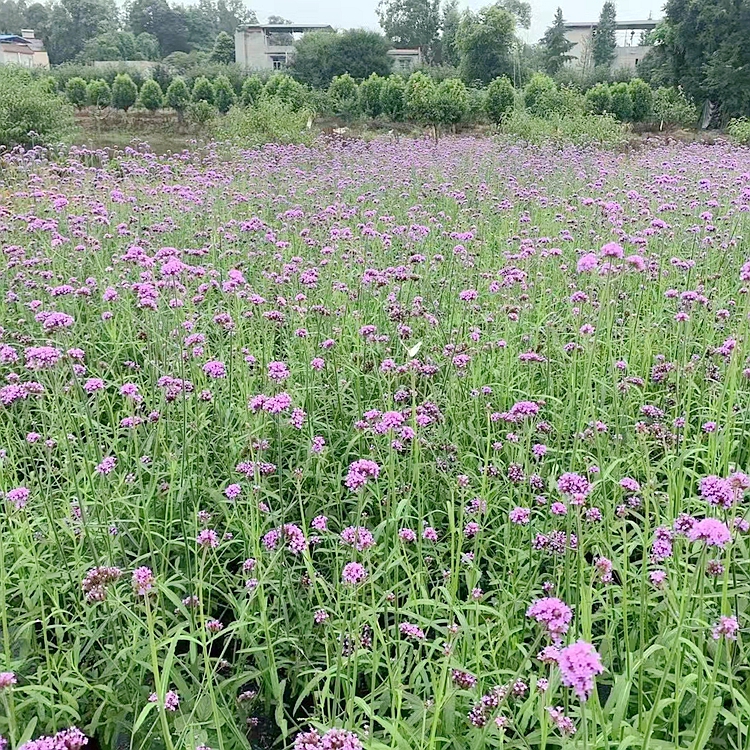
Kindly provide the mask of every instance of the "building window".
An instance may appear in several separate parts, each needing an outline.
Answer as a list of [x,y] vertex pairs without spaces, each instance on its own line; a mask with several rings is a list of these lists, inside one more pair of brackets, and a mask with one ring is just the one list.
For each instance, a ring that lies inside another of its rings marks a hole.
[[274,70],[280,70],[286,68],[286,56],[279,55],[271,56],[272,66]]
[[411,69],[411,60],[408,58],[401,58],[399,61],[399,65],[402,70],[407,70]]

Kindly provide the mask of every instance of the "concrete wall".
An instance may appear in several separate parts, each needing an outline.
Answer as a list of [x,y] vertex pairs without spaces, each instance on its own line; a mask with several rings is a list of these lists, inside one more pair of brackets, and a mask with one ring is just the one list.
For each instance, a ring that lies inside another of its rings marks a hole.
[[[590,53],[593,37],[590,29],[586,28],[567,29],[566,36],[574,45],[568,53],[574,58],[568,63],[572,65],[580,65],[591,66]],[[612,65],[612,69],[625,68],[634,70],[651,48],[650,46],[618,46],[616,48],[616,56]]]
[[[284,61],[281,67],[285,67],[286,62],[290,59],[294,51],[293,45],[275,45],[267,44],[267,35],[260,29],[238,29],[235,34],[235,58],[237,63],[246,68],[256,70],[272,70],[279,67],[280,61]],[[276,60],[277,66],[273,65]]]

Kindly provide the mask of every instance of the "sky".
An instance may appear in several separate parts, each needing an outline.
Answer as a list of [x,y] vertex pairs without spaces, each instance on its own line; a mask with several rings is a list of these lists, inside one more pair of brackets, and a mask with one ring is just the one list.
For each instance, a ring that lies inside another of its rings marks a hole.
[[[298,23],[326,23],[338,28],[363,28],[379,30],[378,20],[375,11],[378,0],[314,0],[249,0],[247,4],[255,10],[261,23],[266,22],[268,15],[278,15]],[[537,42],[551,22],[556,9],[560,4],[566,21],[596,21],[603,1],[589,2],[585,0],[531,0],[532,10],[532,25],[528,32],[521,30],[521,36],[529,43]],[[619,20],[640,20],[648,18],[650,12],[654,19],[662,17],[663,0],[631,0],[617,3],[617,16]],[[492,2],[492,0],[461,0],[459,7],[477,9]]]

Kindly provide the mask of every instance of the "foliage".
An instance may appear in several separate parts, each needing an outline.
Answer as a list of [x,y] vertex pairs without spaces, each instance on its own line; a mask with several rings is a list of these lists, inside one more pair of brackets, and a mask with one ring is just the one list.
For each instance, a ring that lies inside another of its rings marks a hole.
[[176,111],[180,119],[191,101],[190,92],[184,79],[180,77],[175,77],[171,82],[166,91],[165,96],[165,102],[166,106]]
[[231,107],[237,102],[237,98],[230,82],[226,76],[219,76],[213,81],[214,97],[213,102],[220,113],[224,114],[228,112]]
[[516,92],[509,78],[503,76],[492,80],[487,88],[487,95],[485,103],[486,110],[489,118],[492,123],[499,124],[514,110]]
[[116,61],[139,60],[157,60],[160,56],[159,43],[157,38],[147,33],[142,33],[137,36],[129,31],[116,30],[106,32],[86,41],[79,57],[85,61]]
[[87,105],[103,108],[109,106],[111,102],[111,88],[105,79],[96,79],[89,82],[87,86]]
[[205,127],[214,121],[217,116],[217,109],[212,103],[204,99],[192,100],[188,105],[186,111],[188,121],[199,126]]
[[298,111],[304,108],[306,97],[304,87],[297,81],[285,74],[275,74],[269,78],[265,86],[264,92],[265,96],[275,98],[288,105],[294,110]]
[[407,81],[404,96],[406,111],[408,118],[421,124],[433,124],[438,121],[437,100],[437,90],[434,82],[420,70],[412,74]]
[[375,73],[373,73],[359,85],[358,95],[360,109],[367,117],[376,117],[382,113],[381,95],[385,79]]
[[356,81],[347,73],[344,74],[334,77],[329,87],[328,92],[335,114],[349,118],[359,115],[359,90]]
[[599,83],[587,91],[585,96],[588,108],[591,113],[599,115],[612,111],[612,98],[610,88],[607,83]]
[[548,75],[541,73],[535,73],[524,88],[523,93],[524,104],[526,109],[533,115],[539,117],[543,117],[556,109],[557,92],[557,88],[553,79]]
[[234,40],[226,31],[221,31],[216,37],[210,59],[213,62],[224,64],[230,64],[235,62],[235,45]]
[[163,106],[164,96],[161,88],[158,83],[152,79],[147,79],[141,87],[139,94],[139,101],[141,106],[150,111],[155,111],[159,109]]
[[65,94],[69,102],[81,110],[87,103],[87,83],[82,77],[75,77],[68,80],[65,87]]
[[172,73],[167,66],[161,63],[152,68],[150,77],[158,83],[163,92],[166,92],[174,77]]
[[70,135],[73,129],[73,118],[71,108],[61,97],[50,91],[45,79],[32,77],[27,71],[11,66],[0,65],[0,145],[9,148],[16,146],[53,145],[63,141]]
[[654,97],[652,89],[646,82],[639,78],[633,78],[629,84],[629,91],[632,103],[633,119],[636,122],[644,122],[650,120],[652,114]]
[[611,115],[599,115],[580,112],[573,115],[565,115],[551,114],[545,117],[536,117],[524,111],[515,111],[502,124],[502,132],[516,136],[527,142],[535,144],[554,143],[563,144],[567,143],[583,146],[594,144],[609,147],[617,147],[623,145],[627,139],[626,132],[621,124]]
[[210,80],[204,76],[199,76],[194,82],[192,87],[191,98],[192,102],[204,101],[210,104],[214,104],[214,95],[215,97],[214,87]]
[[488,110],[487,106],[488,96],[488,89],[469,87],[467,90],[467,108],[464,122],[468,125],[486,124],[488,121]]
[[137,87],[130,75],[126,73],[121,73],[116,76],[113,83],[111,93],[111,102],[113,107],[127,111],[131,107],[136,103],[138,91]]
[[674,125],[688,127],[695,127],[698,119],[698,111],[695,105],[686,95],[683,91],[675,87],[661,87],[654,92],[653,103],[653,118],[662,127],[666,125]]
[[746,118],[735,118],[728,123],[727,128],[727,133],[737,142],[743,145],[750,145],[750,121]]
[[322,32],[311,32],[304,35],[295,45],[295,53],[290,70],[295,78],[304,84],[314,88],[327,88],[334,77],[348,73],[356,80],[363,80],[372,73],[384,76],[390,75],[392,64],[387,52],[389,46],[385,37],[374,32],[358,29],[338,33]]
[[442,33],[440,39],[440,59],[442,63],[458,68],[460,61],[460,55],[457,46],[457,37],[461,19],[461,15],[458,9],[458,0],[447,0],[443,6],[441,23]]
[[531,24],[532,9],[530,4],[524,0],[496,0],[495,7],[505,10],[512,15],[517,26],[527,30],[530,28]]
[[575,44],[567,39],[562,9],[558,7],[552,24],[546,31],[540,42],[543,50],[544,68],[548,74],[555,75],[569,61],[574,58],[568,54]]
[[633,119],[633,101],[631,97],[629,84],[622,82],[613,84],[610,88],[611,104],[611,111],[614,116],[621,121],[628,121]]
[[380,24],[388,38],[398,47],[417,47],[421,49],[429,61],[432,61],[441,23],[440,0],[380,0],[376,10]]
[[469,97],[467,89],[462,80],[454,78],[444,80],[437,86],[435,94],[436,119],[439,124],[454,126],[465,120],[469,104]]
[[310,143],[312,135],[307,126],[311,113],[306,110],[294,109],[278,99],[268,98],[260,100],[257,106],[248,109],[234,106],[218,124],[217,136],[221,139],[245,146],[258,146],[266,143],[285,144]]
[[593,65],[598,66],[609,67],[614,60],[616,55],[616,11],[614,1],[606,0],[602,8],[593,39],[591,53]]
[[513,74],[512,50],[515,43],[515,18],[507,11],[495,5],[483,8],[476,14],[467,10],[462,18],[457,35],[456,44],[461,56],[460,65],[462,78],[468,83],[479,82],[485,85],[498,76],[506,75],[511,78]]
[[389,119],[393,121],[398,122],[404,119],[406,112],[406,84],[402,77],[392,74],[382,84],[380,100],[382,113]]
[[241,94],[241,104],[244,106],[249,106],[257,104],[263,93],[264,89],[264,85],[259,76],[253,75],[245,79],[242,85]]

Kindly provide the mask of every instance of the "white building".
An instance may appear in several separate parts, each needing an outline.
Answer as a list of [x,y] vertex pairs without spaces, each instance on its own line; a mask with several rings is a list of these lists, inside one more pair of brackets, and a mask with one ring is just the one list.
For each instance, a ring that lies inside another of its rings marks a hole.
[[28,29],[22,29],[20,35],[6,34],[0,34],[0,64],[6,64],[17,65],[28,68],[36,67],[49,68],[49,58],[41,40],[36,38],[34,30]]
[[257,70],[279,70],[285,68],[290,62],[294,52],[294,43],[301,35],[310,31],[334,31],[330,25],[267,24],[269,25],[252,24],[237,28],[235,35],[235,59],[238,64],[248,69]]
[[403,48],[399,49],[390,49],[386,52],[392,61],[394,72],[408,72],[412,70],[423,62],[423,56],[420,48]]
[[[647,32],[652,30],[657,26],[657,21],[650,19],[641,21],[616,21],[617,38],[616,57],[612,64],[612,69],[623,68],[635,70],[640,62],[652,47],[640,44],[640,32]],[[575,44],[568,53],[574,59],[568,64],[586,67],[591,67],[591,47],[597,24],[596,22],[565,22],[566,38]]]

